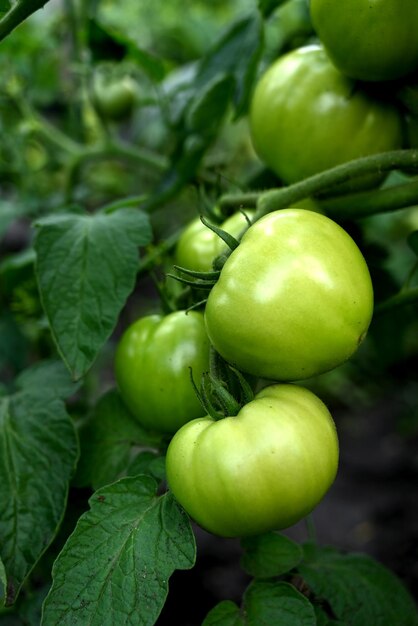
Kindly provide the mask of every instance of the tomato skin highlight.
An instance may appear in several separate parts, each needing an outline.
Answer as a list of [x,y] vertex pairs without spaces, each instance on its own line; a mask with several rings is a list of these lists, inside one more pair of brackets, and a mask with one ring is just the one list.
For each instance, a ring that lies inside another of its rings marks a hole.
[[115,358],[115,376],[122,398],[140,424],[149,429],[162,432],[173,433],[186,422],[200,416],[204,413],[190,380],[190,366],[196,383],[199,386],[201,374],[209,369],[209,342],[205,329],[203,314],[195,311],[187,312],[177,311],[166,316],[152,315],[141,318],[132,324],[124,333],[117,347]]
[[311,18],[315,29],[334,65],[343,73],[351,78],[367,81],[385,81],[397,79],[410,73],[418,67],[418,3],[414,0],[376,0],[310,0]]
[[223,358],[244,372],[264,378],[279,381],[291,381],[305,379],[334,368],[349,358],[356,350],[365,337],[373,313],[373,289],[367,265],[358,247],[347,233],[333,221],[320,214],[299,209],[286,209],[268,214],[250,227],[236,250],[230,255],[222,269],[219,279],[209,294],[205,314],[206,327],[211,342]]
[[338,465],[338,440],[333,420],[326,406],[311,392],[304,388],[291,385],[271,385],[258,393],[253,401],[243,407],[237,416],[215,421],[208,417],[191,421],[180,429],[172,440],[167,451],[166,466],[168,484],[176,498],[194,520],[205,529],[214,534],[227,537],[241,537],[286,528],[303,518],[318,504],[334,481]]
[[[313,45],[297,49],[281,57],[267,69],[255,88],[250,111],[250,127],[254,148],[261,160],[279,176],[286,184],[290,184],[356,158],[401,148],[403,143],[402,116],[396,107],[389,103],[370,96],[354,81],[342,75],[332,64],[321,47]],[[339,188],[343,191],[374,186],[382,179],[378,176],[369,176]]]

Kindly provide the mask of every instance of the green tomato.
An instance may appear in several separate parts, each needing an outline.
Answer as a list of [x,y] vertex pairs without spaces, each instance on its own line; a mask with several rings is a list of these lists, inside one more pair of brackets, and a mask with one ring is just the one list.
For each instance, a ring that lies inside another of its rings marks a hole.
[[[175,254],[175,264],[184,268],[192,270],[205,272],[213,269],[212,264],[215,258],[225,250],[226,246],[223,240],[201,222],[200,218],[196,218],[186,227],[181,236],[176,247]],[[224,230],[233,236],[238,237],[247,225],[246,217],[240,212],[236,212],[219,226]],[[254,214],[254,211],[250,210],[244,211],[250,220]]]
[[195,381],[199,384],[201,376],[209,367],[209,343],[205,328],[203,314],[195,311],[189,312],[179,311],[166,316],[152,315],[137,320],[125,331],[116,350],[115,363],[115,376],[122,397],[136,418],[144,427],[161,432],[173,433],[186,422],[200,416],[204,413],[190,380],[190,367]]
[[310,8],[313,25],[332,61],[341,72],[352,78],[367,81],[385,81],[399,78],[408,74],[418,67],[418,2],[414,0],[343,0],[310,0]]
[[299,209],[286,209],[268,214],[250,227],[223,267],[218,281],[209,294],[205,315],[207,331],[211,342],[222,357],[244,372],[272,380],[285,381],[304,379],[335,368],[353,354],[364,338],[371,319],[373,308],[372,284],[366,263],[359,249],[349,235],[333,221],[321,214]]
[[[255,89],[250,111],[250,125],[253,144],[260,157],[287,185],[353,159],[402,147],[402,122],[400,112],[391,104],[373,98],[334,68],[321,47],[317,46],[306,46],[280,57],[264,74]],[[369,186],[381,180],[375,177],[365,179],[363,186]],[[359,187],[356,181],[354,188]]]
[[129,117],[135,105],[137,94],[137,86],[135,82],[131,77],[127,76],[115,78],[99,74],[95,77],[94,84],[94,96],[96,105],[101,114],[107,119],[115,121],[119,121]]
[[166,469],[168,484],[175,497],[197,523],[214,534],[230,537],[252,535],[288,527],[307,515],[320,501],[334,481],[338,464],[338,439],[332,418],[323,402],[307,389],[294,385],[274,385],[264,389],[235,416],[216,421],[206,417],[189,422],[176,433],[168,448],[166,460]]

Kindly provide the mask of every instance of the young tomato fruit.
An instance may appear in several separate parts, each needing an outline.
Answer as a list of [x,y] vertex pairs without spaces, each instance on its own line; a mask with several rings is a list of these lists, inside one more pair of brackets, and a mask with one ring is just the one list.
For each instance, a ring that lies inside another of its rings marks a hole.
[[[250,122],[253,144],[261,160],[269,166],[287,185],[353,159],[402,147],[402,124],[400,112],[393,106],[370,96],[351,80],[336,70],[320,46],[306,46],[280,57],[261,78],[255,90],[250,111]],[[380,177],[369,177],[348,186],[354,188],[372,186],[380,181]]]
[[172,439],[167,452],[166,467],[168,484],[175,497],[195,521],[205,529],[215,534],[228,537],[241,537],[289,527],[305,516],[318,504],[334,481],[338,464],[338,440],[332,417],[323,402],[307,389],[294,385],[274,385],[264,389],[235,416],[215,421],[208,417],[193,420],[181,428]]
[[[175,264],[184,268],[197,271],[210,271],[213,269],[212,264],[214,260],[227,246],[220,237],[201,222],[200,218],[196,218],[186,227],[181,236],[176,247],[175,254]],[[237,238],[247,225],[246,218],[240,211],[231,216],[219,226],[224,230],[233,236]],[[254,211],[246,209],[245,213],[250,220],[254,214]]]
[[373,311],[373,295],[371,279],[365,260],[351,237],[337,224],[321,214],[299,209],[286,209],[268,214],[250,227],[223,267],[218,281],[209,294],[205,315],[207,331],[211,342],[222,357],[244,372],[272,380],[287,381],[304,379],[332,369],[349,358],[359,346],[367,331]]
[[414,0],[352,0],[310,0],[310,11],[314,27],[335,66],[343,73],[352,78],[368,81],[385,81],[399,78],[408,74],[418,67],[418,2]]
[[204,412],[198,400],[190,380],[190,367],[192,370],[194,379],[199,382],[203,372],[209,369],[209,343],[202,314],[198,312],[190,312],[178,311],[163,317],[159,315],[151,315],[137,320],[125,332],[117,348],[115,359],[115,376],[122,398],[140,423],[146,428],[162,432],[173,433],[189,420],[201,416]]
[[112,78],[99,74],[94,77],[93,93],[96,105],[102,115],[107,119],[115,121],[120,121],[129,117],[135,105],[137,93],[137,87],[135,82],[131,77],[127,76]]

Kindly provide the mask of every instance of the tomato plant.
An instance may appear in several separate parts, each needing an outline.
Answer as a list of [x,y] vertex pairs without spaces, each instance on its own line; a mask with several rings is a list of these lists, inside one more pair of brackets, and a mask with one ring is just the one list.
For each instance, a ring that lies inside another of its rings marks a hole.
[[310,9],[314,27],[332,61],[341,72],[352,78],[367,81],[384,81],[396,79],[408,74],[418,67],[418,41],[416,35],[418,20],[418,4],[413,0],[407,0],[402,3],[402,11],[397,0],[383,0],[372,2],[368,0],[310,0]]
[[370,322],[373,308],[372,284],[365,260],[353,240],[335,222],[319,214],[299,209],[288,209],[271,213],[255,223],[246,233],[237,249],[230,255],[223,268],[219,279],[209,295],[205,316],[210,341],[224,358],[245,372],[273,380],[294,380],[306,378],[334,368],[352,355],[363,340]]
[[[355,158],[398,148],[402,146],[402,130],[401,115],[394,106],[371,96],[334,68],[321,47],[313,45],[300,48],[281,57],[269,67],[256,86],[250,110],[251,133],[255,149],[261,159],[286,183],[294,182]],[[370,185],[370,178],[365,182]]]
[[215,421],[207,417],[189,422],[176,433],[167,451],[167,479],[174,494],[195,521],[209,531],[222,536],[245,536],[288,527],[309,513],[322,498],[332,484],[336,474],[338,462],[338,442],[334,424],[327,408],[311,391],[295,385],[274,385],[264,389],[235,416]]
[[[405,129],[410,146],[417,145],[417,71],[390,83],[371,84],[344,76],[319,46],[306,47],[315,35],[307,0],[201,0],[185,1],[2,0],[0,14],[0,476],[0,625],[130,624],[134,626],[320,624],[417,626],[416,608],[407,588],[417,589],[417,571],[410,565],[416,544],[417,480],[414,445],[417,434],[418,150],[401,148]],[[376,41],[377,14],[390,2],[369,0],[374,25],[364,29],[346,62],[355,61],[370,41],[389,74],[389,57],[396,51],[402,73],[416,53],[416,42],[399,24],[416,25],[416,7],[406,0],[392,17],[390,27],[399,40],[395,48],[385,27]],[[327,28],[343,29],[360,0],[340,1],[334,21],[321,14]],[[210,218],[219,237],[197,220],[180,235],[198,206]],[[336,473],[338,456],[337,431],[343,446],[339,480],[321,502]],[[285,535],[276,530],[302,520]],[[378,552],[381,563],[358,552]],[[216,536],[247,536],[242,542]],[[290,381],[309,377],[300,388]]]
[[208,367],[209,353],[209,345],[202,313],[178,311],[165,316],[152,315],[141,318],[129,326],[119,342],[115,358],[115,375],[122,397],[138,421],[143,425],[153,430],[172,433],[189,420],[200,416],[203,411],[190,380],[190,368],[197,381]]

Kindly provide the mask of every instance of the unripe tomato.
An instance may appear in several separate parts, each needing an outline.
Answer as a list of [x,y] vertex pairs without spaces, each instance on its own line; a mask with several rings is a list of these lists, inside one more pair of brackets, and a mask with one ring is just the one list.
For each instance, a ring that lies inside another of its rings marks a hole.
[[104,117],[110,120],[119,121],[125,119],[131,114],[136,102],[137,86],[134,80],[130,76],[114,77],[98,74],[94,80],[93,90],[96,105],[101,114]]
[[310,0],[310,8],[313,25],[331,60],[341,72],[352,78],[367,81],[385,81],[399,78],[408,74],[418,67],[418,2],[414,0],[343,0]]
[[209,294],[205,315],[207,329],[210,340],[221,356],[244,372],[272,380],[297,380],[307,378],[334,368],[352,355],[364,338],[371,319],[373,308],[372,284],[366,263],[359,249],[349,235],[333,221],[320,214],[299,209],[287,209],[271,213],[254,223],[244,235],[239,246],[232,252],[222,269],[219,279]]
[[[227,249],[227,247],[223,240],[201,222],[200,218],[195,218],[184,230],[178,242],[175,250],[174,259],[175,264],[181,267],[192,270],[205,272],[213,270],[213,262],[215,258]],[[254,217],[255,211],[251,209],[245,209],[244,214],[239,211],[235,213],[225,220],[219,227],[236,238],[241,235],[242,231],[246,228],[248,223],[246,217],[250,220]],[[297,202],[292,206],[316,212],[323,213],[320,204],[316,201],[310,198],[306,198]]]
[[[330,62],[323,49],[318,46],[306,46],[280,57],[266,72],[256,87],[252,101],[250,112],[251,133],[255,149],[261,159],[287,184],[292,183],[353,159],[402,147],[402,122],[400,112],[390,104],[371,97],[350,79],[343,76]],[[374,178],[366,180],[365,187],[379,181]]]
[[[174,260],[176,265],[192,270],[199,271],[210,271],[213,269],[212,264],[215,258],[227,247],[223,240],[210,229],[201,222],[200,218],[196,218],[186,227],[181,236],[176,247]],[[220,225],[220,228],[224,230],[233,236],[237,238],[247,225],[246,218],[240,211],[231,216]],[[246,210],[245,212],[250,220],[254,214],[254,210]]]
[[252,535],[288,527],[307,515],[320,501],[334,481],[338,464],[338,440],[332,417],[322,401],[307,389],[294,385],[274,385],[264,389],[235,416],[215,421],[207,416],[188,423],[179,430],[172,440],[167,451],[166,466],[168,484],[175,497],[197,523],[214,534],[230,537]]
[[209,344],[202,313],[194,311],[188,312],[178,311],[164,317],[159,315],[150,315],[136,321],[125,331],[117,347],[115,359],[115,376],[122,397],[136,418],[144,427],[161,432],[173,433],[186,422],[202,415],[203,411],[190,380],[190,367],[197,385],[203,373],[209,369]]

